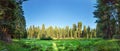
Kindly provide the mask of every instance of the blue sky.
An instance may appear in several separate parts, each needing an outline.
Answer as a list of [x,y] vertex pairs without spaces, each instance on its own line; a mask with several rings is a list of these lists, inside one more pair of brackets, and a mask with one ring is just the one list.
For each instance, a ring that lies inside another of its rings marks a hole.
[[88,24],[91,28],[95,28],[96,26],[95,19],[93,13],[95,9],[94,7],[96,2],[95,0],[30,0],[26,2],[23,4],[24,15],[26,20],[26,24],[28,28],[30,25],[41,26],[43,24],[45,24],[46,27],[50,26],[54,26],[63,27],[68,26],[72,27],[72,24],[76,23],[74,24],[77,24],[80,20],[83,24],[84,25],[88,26]]

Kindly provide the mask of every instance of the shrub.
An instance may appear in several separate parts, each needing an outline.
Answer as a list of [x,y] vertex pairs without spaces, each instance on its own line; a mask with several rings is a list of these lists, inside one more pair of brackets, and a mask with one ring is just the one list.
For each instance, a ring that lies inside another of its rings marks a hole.
[[53,40],[53,37],[52,39],[49,35],[49,37],[41,37],[40,40]]
[[113,38],[116,39],[120,39],[120,35],[114,35]]

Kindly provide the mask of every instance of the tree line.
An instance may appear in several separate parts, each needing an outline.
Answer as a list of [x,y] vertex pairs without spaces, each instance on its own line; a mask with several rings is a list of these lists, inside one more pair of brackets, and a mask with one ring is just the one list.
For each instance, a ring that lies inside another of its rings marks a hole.
[[55,39],[64,39],[68,38],[72,39],[81,38],[96,38],[96,29],[92,29],[88,26],[87,28],[85,25],[82,31],[82,22],[78,22],[77,26],[76,24],[73,24],[73,27],[65,26],[67,27],[62,28],[55,26],[56,27],[51,26],[50,25],[47,29],[43,23],[42,27],[37,26],[33,26],[35,25],[29,27],[28,29],[27,27],[27,38],[29,39],[33,39],[33,38],[37,39],[44,38],[48,38],[49,37]]

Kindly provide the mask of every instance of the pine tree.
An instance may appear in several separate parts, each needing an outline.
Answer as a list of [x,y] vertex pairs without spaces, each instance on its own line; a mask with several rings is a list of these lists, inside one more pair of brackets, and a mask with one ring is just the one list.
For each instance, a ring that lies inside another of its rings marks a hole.
[[85,38],[88,38],[86,37],[87,35],[87,29],[85,25],[84,28],[82,32],[82,36]]
[[25,20],[25,19],[23,15],[22,4],[25,0],[0,0],[0,40],[6,41],[7,42],[11,42],[11,36],[14,38],[20,38],[27,35],[23,35],[26,34],[26,28],[24,27],[26,27],[25,23],[26,25]]
[[48,26],[47,33],[48,37],[54,37],[54,33],[53,28],[51,25],[49,28]]
[[97,11],[96,9],[94,13],[95,17],[96,19],[97,17],[97,21],[95,21],[99,24],[97,25],[101,27],[100,28],[99,30],[103,32],[103,37],[107,39],[111,39],[116,32],[117,31],[119,31],[115,28],[119,26],[116,26],[120,24],[118,24],[119,20],[118,22],[119,16],[118,18],[120,10],[119,12],[118,10],[120,9],[116,9],[118,8],[116,7],[120,5],[117,3],[120,3],[119,0],[97,0],[97,4],[98,3],[96,7],[97,9]]
[[91,31],[89,30],[91,30],[89,26],[88,25],[87,32],[87,38],[90,38]]
[[91,30],[90,38],[96,38],[96,30],[94,29]]
[[54,35],[55,33],[55,38],[59,38],[59,31],[57,26],[55,26]]
[[78,37],[81,37],[82,31],[82,22],[78,22]]
[[65,37],[69,37],[69,26],[66,26],[65,31]]
[[42,30],[41,28],[42,33],[41,31],[43,37],[44,34],[45,36],[45,26],[46,25],[42,24]]
[[70,37],[73,38],[73,30],[71,28],[69,32],[70,32]]
[[76,36],[74,35],[78,34],[76,32],[77,28],[76,24],[73,24],[73,26],[72,31],[75,39]]

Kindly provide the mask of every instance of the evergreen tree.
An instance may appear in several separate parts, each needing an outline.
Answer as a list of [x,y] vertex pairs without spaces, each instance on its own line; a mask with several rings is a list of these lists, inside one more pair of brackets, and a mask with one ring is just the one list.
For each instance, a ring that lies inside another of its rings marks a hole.
[[69,26],[66,26],[65,31],[65,37],[69,37]]
[[78,22],[78,37],[81,37],[82,31],[82,22]]
[[11,42],[11,36],[14,38],[20,38],[24,36],[24,37],[27,36],[23,34],[26,34],[26,28],[24,27],[26,27],[25,23],[26,25],[25,20],[25,19],[23,15],[22,4],[25,0],[0,0],[0,40],[2,40],[7,42]]
[[88,25],[87,32],[87,38],[90,38],[91,31],[89,30],[91,30],[89,26]]
[[82,37],[87,38],[86,35],[87,37],[87,29],[85,25],[84,28],[82,32]]
[[118,22],[119,16],[118,18],[120,10],[119,12],[118,9],[119,11],[118,6],[120,6],[119,3],[120,3],[119,0],[97,0],[97,4],[98,3],[96,7],[97,9],[97,11],[96,9],[94,13],[95,17],[96,19],[97,17],[97,21],[95,21],[99,24],[97,26],[99,27],[100,25],[100,29],[99,30],[103,32],[103,37],[107,39],[111,39],[112,38],[115,33],[116,35],[116,31],[118,31],[116,27],[118,27],[119,23],[118,25],[119,20]]
[[91,30],[90,38],[96,38],[96,30],[94,29]]
[[73,38],[73,30],[71,28],[69,32],[70,33],[70,37]]
[[39,26],[37,28],[37,33],[38,31],[37,35],[37,39],[40,39],[41,37],[41,30]]
[[73,24],[73,25],[72,31],[75,39],[76,36],[74,35],[78,33],[76,33],[77,28],[76,24]]
[[41,28],[42,33],[41,31],[43,37],[44,34],[45,36],[45,26],[46,25],[42,24],[42,30]]
[[53,28],[51,25],[47,30],[47,33],[48,37],[54,37],[54,33]]
[[55,26],[55,28],[54,33],[56,38],[59,38],[59,31],[57,26]]

